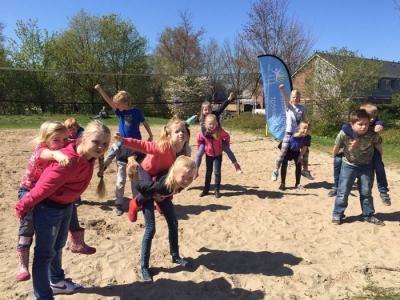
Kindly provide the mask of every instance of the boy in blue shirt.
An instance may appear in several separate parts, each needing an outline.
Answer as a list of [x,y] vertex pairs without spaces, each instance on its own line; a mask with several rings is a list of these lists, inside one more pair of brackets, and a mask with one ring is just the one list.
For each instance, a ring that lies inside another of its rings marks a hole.
[[[377,185],[380,196],[384,205],[391,206],[391,201],[388,192],[389,191],[387,179],[383,161],[380,152],[375,149],[373,159],[373,164],[376,175]],[[385,123],[381,120],[377,119],[377,114],[378,110],[376,106],[371,103],[365,103],[361,105],[360,109],[365,109],[369,115],[369,130],[379,132],[383,130]],[[331,197],[336,196],[337,192],[338,182],[342,160],[343,152],[339,152],[334,158],[334,185],[331,190],[327,195]],[[342,129],[345,134],[351,137],[354,141],[349,145],[353,149],[357,148],[359,141],[359,136],[355,133],[349,122],[343,125]]]
[[[128,92],[124,91],[120,91],[111,99],[102,88],[100,84],[96,84],[95,89],[99,91],[105,101],[115,110],[115,114],[119,119],[119,128],[118,130],[124,138],[132,138],[140,140],[142,139],[140,129],[140,123],[142,123],[146,130],[149,136],[148,141],[153,141],[153,135],[151,130],[140,109],[134,108],[131,107],[131,98]],[[117,197],[115,210],[117,215],[122,215],[123,212],[121,203],[124,192],[126,177],[126,171],[119,168],[126,168],[126,163],[119,164],[117,160],[117,174],[122,174],[123,178],[118,178],[116,189],[116,197]],[[117,147],[112,147],[109,153],[105,159],[105,166],[108,166],[116,155],[115,150],[119,148],[119,144]],[[122,181],[125,184],[121,184]]]

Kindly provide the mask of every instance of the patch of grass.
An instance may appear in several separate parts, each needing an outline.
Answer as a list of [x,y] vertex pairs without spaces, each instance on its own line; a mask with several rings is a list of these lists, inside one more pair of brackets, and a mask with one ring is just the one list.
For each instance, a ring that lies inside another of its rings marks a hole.
[[[92,120],[89,115],[77,114],[68,115],[58,114],[39,114],[30,116],[22,115],[16,115],[8,116],[0,115],[0,129],[39,129],[40,125],[46,121],[51,120],[63,122],[67,119],[71,117],[75,118],[79,124],[80,124],[84,127]],[[151,125],[161,125],[166,124],[168,120],[160,118],[151,118],[146,118],[147,122]],[[109,119],[102,119],[101,121],[105,124],[109,126],[118,126],[119,122],[118,117],[113,116]]]
[[350,300],[396,300],[400,299],[400,294],[399,289],[391,288],[382,288],[372,285],[368,285],[370,286],[365,287],[363,293],[363,295],[351,297]]

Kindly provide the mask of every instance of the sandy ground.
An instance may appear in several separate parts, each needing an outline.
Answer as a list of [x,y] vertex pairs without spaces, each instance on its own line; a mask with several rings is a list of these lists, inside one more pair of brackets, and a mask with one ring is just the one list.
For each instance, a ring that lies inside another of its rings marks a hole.
[[[86,231],[86,240],[89,245],[97,247],[97,253],[90,256],[70,253],[68,241],[63,253],[63,264],[66,274],[86,287],[82,292],[74,295],[57,295],[56,299],[83,299],[87,300],[108,299],[289,299],[342,299],[359,293],[370,283],[383,287],[399,287],[400,273],[379,268],[398,268],[400,256],[399,236],[400,204],[398,200],[400,175],[397,169],[387,168],[392,206],[383,206],[375,186],[373,192],[377,217],[386,222],[385,228],[362,222],[360,215],[360,205],[356,188],[351,194],[344,224],[337,226],[330,224],[334,198],[326,197],[332,182],[332,159],[327,155],[310,150],[310,169],[316,180],[301,179],[306,191],[290,188],[283,192],[278,189],[279,182],[269,181],[278,152],[276,140],[231,131],[231,146],[245,174],[238,175],[225,153],[223,160],[221,198],[217,199],[213,194],[203,198],[198,197],[204,184],[205,164],[200,167],[200,177],[186,190],[173,198],[179,222],[180,255],[193,260],[193,269],[187,269],[173,264],[170,259],[166,223],[163,216],[156,214],[157,230],[153,243],[150,263],[154,278],[154,284],[141,283],[139,258],[145,222],[140,211],[137,223],[130,223],[126,214],[117,217],[113,211],[116,167],[113,163],[106,172],[107,198],[101,201],[94,195],[98,179],[95,175],[91,184],[82,197],[83,202],[78,211],[80,220]],[[17,187],[33,149],[28,143],[37,130],[2,130],[0,156],[0,262],[0,299],[33,299],[32,280],[18,283],[14,280],[17,266],[16,247],[18,222],[13,209],[17,199]],[[287,186],[294,186],[294,166],[288,166]],[[195,156],[195,140],[200,126],[194,125],[191,144]],[[125,211],[132,193],[126,188]],[[151,126],[156,137],[162,126]]]

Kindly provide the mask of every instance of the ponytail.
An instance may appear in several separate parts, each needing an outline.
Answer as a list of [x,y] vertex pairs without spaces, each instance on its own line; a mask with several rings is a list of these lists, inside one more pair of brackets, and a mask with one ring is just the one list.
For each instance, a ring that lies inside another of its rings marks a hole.
[[98,159],[99,166],[99,170],[97,174],[97,175],[100,179],[100,180],[97,187],[96,192],[100,199],[103,199],[106,195],[106,188],[105,183],[103,178],[105,169],[104,162],[104,155],[101,155]]

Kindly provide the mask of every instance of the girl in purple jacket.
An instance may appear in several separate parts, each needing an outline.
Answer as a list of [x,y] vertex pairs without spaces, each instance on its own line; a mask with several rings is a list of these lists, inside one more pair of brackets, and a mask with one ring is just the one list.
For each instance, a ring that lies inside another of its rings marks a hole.
[[[224,140],[229,147],[230,143],[230,138],[229,134],[220,127],[217,120],[216,116],[213,114],[208,114],[205,118],[205,123],[206,133],[200,132],[197,138],[197,144],[198,150],[203,143],[204,145],[204,151],[206,155],[206,168],[205,185],[200,197],[203,197],[209,194],[210,185],[213,169],[214,167],[215,183],[215,197],[220,199],[221,168],[222,162],[223,142]],[[197,159],[196,162],[197,165]]]

